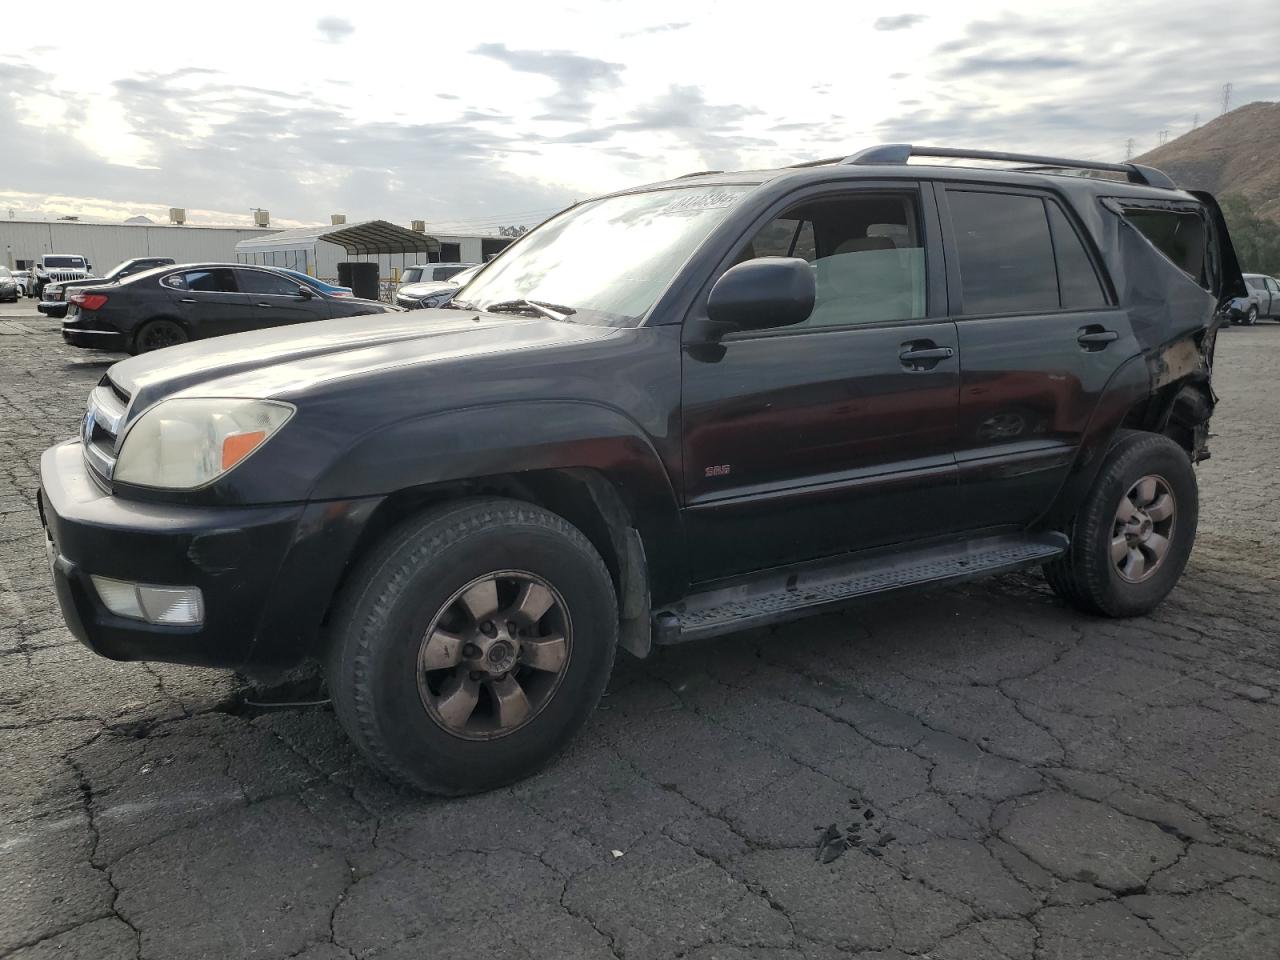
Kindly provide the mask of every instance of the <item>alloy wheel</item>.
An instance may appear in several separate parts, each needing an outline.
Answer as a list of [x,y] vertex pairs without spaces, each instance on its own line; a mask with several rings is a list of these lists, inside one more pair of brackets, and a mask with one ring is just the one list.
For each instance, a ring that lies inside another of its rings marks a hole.
[[508,735],[531,721],[551,701],[568,666],[572,645],[571,625],[565,601],[550,583],[530,572],[501,571],[475,579],[454,593],[435,615],[422,638],[417,661],[417,685],[422,703],[433,720],[449,733],[468,740],[488,740]]
[[1146,475],[1135,482],[1120,502],[1115,516],[1110,552],[1112,561],[1122,579],[1131,583],[1143,582],[1153,575],[1167,556],[1173,532],[1176,512],[1176,502],[1170,486],[1164,478],[1157,475]]

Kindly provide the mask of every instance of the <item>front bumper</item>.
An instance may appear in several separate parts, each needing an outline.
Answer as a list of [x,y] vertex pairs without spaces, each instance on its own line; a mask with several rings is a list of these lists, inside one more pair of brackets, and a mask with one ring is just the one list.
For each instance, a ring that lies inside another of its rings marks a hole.
[[[360,530],[379,500],[263,506],[193,507],[119,499],[101,489],[84,464],[79,442],[69,441],[46,450],[41,460],[39,506],[48,541],[55,591],[70,632],[96,653],[115,660],[151,660],[234,668],[260,664],[285,665],[315,653],[320,625]],[[105,607],[89,577],[93,574],[128,581],[160,585],[199,586],[204,596],[204,621],[198,626],[157,625],[114,615]]]

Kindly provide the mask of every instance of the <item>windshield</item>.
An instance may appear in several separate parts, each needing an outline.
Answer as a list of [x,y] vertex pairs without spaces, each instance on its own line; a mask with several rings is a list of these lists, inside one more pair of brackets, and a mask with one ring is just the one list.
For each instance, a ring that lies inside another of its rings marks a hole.
[[46,268],[65,268],[84,269],[84,261],[82,257],[64,256],[46,256],[43,261]]
[[734,203],[754,187],[735,185],[678,189],[625,195],[584,203],[533,231],[489,265],[458,294],[465,303],[481,309],[525,299],[571,308],[574,321],[631,327],[640,321],[697,246],[725,216]]
[[420,267],[410,267],[403,270],[400,276],[400,283],[405,284],[415,283],[420,280],[424,269]]
[[7,267],[0,266],[0,279],[8,278],[11,277],[11,274]]

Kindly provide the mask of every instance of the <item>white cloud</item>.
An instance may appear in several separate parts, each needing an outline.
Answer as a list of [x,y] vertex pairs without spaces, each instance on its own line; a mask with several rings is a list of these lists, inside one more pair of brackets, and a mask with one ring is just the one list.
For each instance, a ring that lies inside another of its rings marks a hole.
[[[699,169],[767,165],[848,152],[880,140],[942,142],[1113,159],[1128,137],[1151,147],[1160,129],[1184,130],[1195,113],[1212,118],[1222,82],[1234,80],[1236,103],[1280,97],[1280,27],[1267,0],[1244,0],[1210,14],[1188,0],[1036,5],[1033,15],[1007,2],[914,3],[908,13],[877,17],[842,0],[816,1],[794,16],[764,16],[751,5],[652,0],[643,5],[562,0],[458,6],[439,19],[410,6],[365,4],[357,26],[341,9],[322,9],[301,19],[292,8],[264,5],[246,19],[210,17],[207,5],[172,3],[163,18],[123,17],[99,4],[69,0],[58,11],[77,28],[42,33],[50,49],[35,53],[18,30],[0,33],[0,191],[50,199],[57,212],[178,205],[243,217],[251,206],[269,207],[277,220],[320,221],[333,211],[407,221],[519,222],[593,193]],[[102,51],[125,49],[130,57],[102,57]]]

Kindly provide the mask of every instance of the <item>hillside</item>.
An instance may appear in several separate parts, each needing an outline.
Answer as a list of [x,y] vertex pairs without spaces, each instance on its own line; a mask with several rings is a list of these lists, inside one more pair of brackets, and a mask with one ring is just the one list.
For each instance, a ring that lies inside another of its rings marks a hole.
[[1191,189],[1206,189],[1220,197],[1226,194],[1238,194],[1248,199],[1259,216],[1280,223],[1280,102],[1254,102],[1235,109],[1134,160],[1164,170],[1181,186]]

